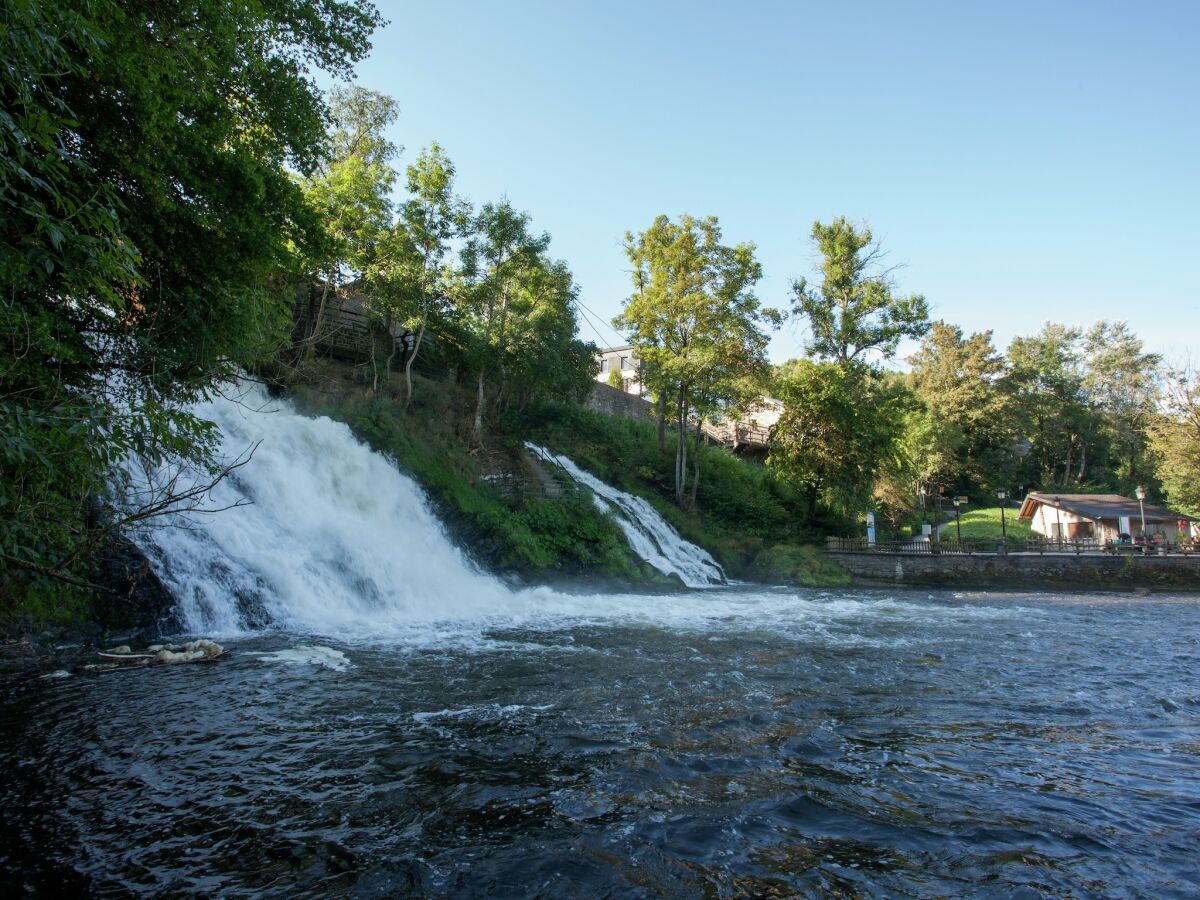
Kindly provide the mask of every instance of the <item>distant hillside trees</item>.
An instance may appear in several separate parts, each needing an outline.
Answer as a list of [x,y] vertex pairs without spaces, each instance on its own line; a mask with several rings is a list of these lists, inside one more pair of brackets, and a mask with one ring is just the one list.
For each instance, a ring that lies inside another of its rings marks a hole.
[[810,332],[808,351],[811,356],[829,360],[841,365],[864,361],[873,353],[884,359],[892,359],[902,338],[921,338],[929,328],[927,303],[922,295],[897,296],[891,276],[893,271],[883,266],[884,252],[867,226],[858,227],[842,216],[827,225],[815,221],[810,236],[821,256],[821,284],[814,289],[803,276],[792,283],[793,313],[805,322]]
[[1170,372],[1165,376],[1159,411],[1152,419],[1148,428],[1150,449],[1157,459],[1158,466],[1157,473],[1170,500],[1183,512],[1200,517],[1200,371],[1181,369]]
[[352,284],[375,328],[388,336],[391,350],[381,366],[371,339],[370,376],[373,391],[390,376],[399,346],[404,348],[405,410],[413,400],[412,371],[430,334],[440,339],[441,364],[473,381],[477,392],[471,433],[480,442],[488,413],[550,394],[562,399],[583,399],[595,373],[594,346],[577,339],[577,290],[566,264],[548,257],[550,235],[533,231],[530,217],[506,200],[485,204],[477,211],[454,191],[455,166],[440,144],[430,144],[405,171],[403,197],[396,203],[391,196],[399,176],[392,163],[399,151],[385,136],[395,117],[396,103],[388,96],[353,86],[333,92],[328,163],[302,182],[310,216],[321,226],[299,252],[317,312],[302,344],[304,357],[310,357],[321,337],[329,297]]
[[991,331],[965,335],[959,327],[936,321],[909,362],[912,369],[907,381],[927,418],[910,419],[909,428],[922,432],[920,438],[912,441],[910,453],[937,457],[936,464],[912,471],[918,486],[928,494],[935,492],[937,484],[964,481],[990,490],[1016,481],[1020,461],[1013,450],[1024,434],[1024,419],[1004,356],[993,347]]
[[397,177],[391,162],[399,150],[384,134],[398,114],[394,99],[356,85],[336,88],[331,93],[332,130],[328,136],[329,157],[316,173],[302,181],[306,201],[320,228],[310,235],[302,263],[319,294],[315,316],[305,343],[305,356],[311,356],[322,333],[331,290],[335,293],[343,283],[362,280],[377,265],[393,216],[391,193]]

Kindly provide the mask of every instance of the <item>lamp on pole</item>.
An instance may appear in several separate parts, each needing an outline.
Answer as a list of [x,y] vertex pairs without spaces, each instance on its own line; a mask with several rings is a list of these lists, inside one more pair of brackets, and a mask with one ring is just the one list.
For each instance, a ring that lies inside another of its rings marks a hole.
[[1146,532],[1144,510],[1144,500],[1146,496],[1146,492],[1144,487],[1140,485],[1136,488],[1135,494],[1138,500],[1140,513],[1141,525],[1141,534],[1144,539]]
[[961,545],[961,531],[959,507],[960,507],[960,498],[953,498],[953,504],[955,508],[956,538],[959,544]]
[[1003,489],[999,489],[996,493],[998,500],[999,498],[1002,517],[1002,539],[1006,541],[1006,528],[1005,507],[1005,503],[1007,496],[1007,492]]

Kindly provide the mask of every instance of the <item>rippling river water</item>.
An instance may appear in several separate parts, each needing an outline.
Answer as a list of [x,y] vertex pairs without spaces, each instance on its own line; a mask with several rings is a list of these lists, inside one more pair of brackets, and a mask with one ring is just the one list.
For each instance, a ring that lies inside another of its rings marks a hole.
[[520,896],[1091,896],[1190,896],[1200,891],[1200,603],[1180,597],[755,592],[730,590],[664,597],[584,598],[542,617],[426,626],[383,644],[280,633],[227,639],[230,655],[212,664],[10,682],[0,686],[0,888],[102,893]]

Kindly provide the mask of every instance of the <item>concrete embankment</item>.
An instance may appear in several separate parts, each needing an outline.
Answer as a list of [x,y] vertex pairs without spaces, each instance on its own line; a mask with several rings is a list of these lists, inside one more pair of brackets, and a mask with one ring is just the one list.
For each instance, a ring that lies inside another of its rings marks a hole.
[[1006,589],[1081,589],[1126,590],[1136,588],[1200,591],[1200,556],[1111,556],[1100,554],[1074,554],[941,555],[839,552],[832,550],[826,553],[830,559],[847,569],[858,581],[923,586]]

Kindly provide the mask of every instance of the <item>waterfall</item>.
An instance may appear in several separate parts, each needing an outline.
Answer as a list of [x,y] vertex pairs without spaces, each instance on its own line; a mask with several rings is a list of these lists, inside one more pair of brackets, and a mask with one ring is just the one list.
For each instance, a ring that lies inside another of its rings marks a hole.
[[527,441],[526,447],[540,458],[558,465],[575,481],[590,489],[600,510],[612,513],[634,551],[644,560],[664,574],[677,575],[688,587],[703,587],[724,582],[724,572],[714,558],[701,548],[683,539],[673,527],[645,500],[614,488],[582,469],[568,458]]
[[[544,588],[514,590],[481,570],[456,546],[432,512],[423,491],[390,460],[359,442],[344,423],[300,415],[288,402],[270,398],[260,384],[229,385],[222,395],[196,406],[195,413],[219,426],[221,458],[236,459],[257,445],[251,459],[214,487],[205,502],[213,514],[197,511],[176,514],[132,535],[176,598],[183,623],[190,632],[233,634],[265,627],[349,637],[384,638],[436,633],[448,622],[520,622],[551,614],[615,608],[645,609],[644,598],[610,596],[586,601]],[[642,523],[642,531],[622,522],[636,551],[664,572],[676,572],[688,584],[704,585],[720,577],[720,570],[707,554],[683,541],[646,505],[580,472],[590,489]],[[173,471],[141,472],[132,463],[128,470],[135,481],[164,483],[179,474]]]
[[300,416],[287,402],[269,398],[263,386],[244,384],[227,389],[237,397],[221,396],[198,406],[195,412],[219,425],[222,457],[234,459],[258,443],[252,458],[213,489],[207,503],[218,514],[186,513],[134,535],[178,601],[184,624],[192,631],[231,633],[265,625],[331,634],[380,634],[392,624],[486,615],[513,594],[501,582],[479,571],[450,540],[417,484],[386,458],[357,441],[347,426],[325,417]]

